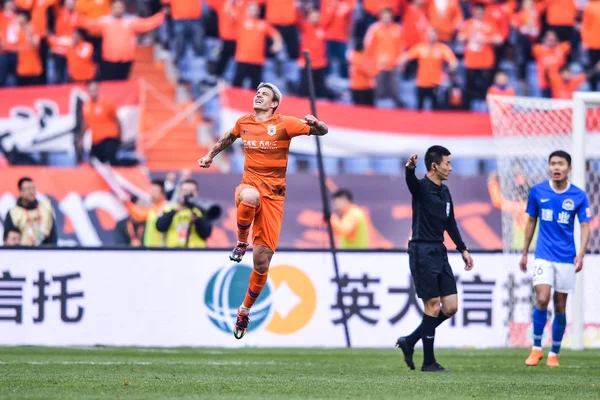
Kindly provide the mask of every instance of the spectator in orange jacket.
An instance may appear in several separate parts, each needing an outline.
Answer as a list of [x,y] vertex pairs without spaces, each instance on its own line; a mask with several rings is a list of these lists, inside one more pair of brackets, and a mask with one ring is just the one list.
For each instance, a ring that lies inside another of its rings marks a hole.
[[[298,20],[299,13],[298,8],[299,3],[295,0],[264,0],[266,10],[265,15],[266,22],[278,31],[282,38],[287,56],[287,60],[284,64],[281,58],[277,56],[276,63],[276,74],[286,79],[286,86],[290,91],[293,86],[292,82],[297,82],[298,68],[297,61],[300,54],[299,49],[300,41],[299,37]],[[273,53],[268,53],[269,57],[275,56]]]
[[393,13],[391,8],[384,8],[380,14],[380,20],[371,26],[368,30],[365,39],[365,51],[368,57],[376,61],[378,69],[377,83],[376,90],[378,98],[391,98],[398,109],[404,106],[399,94],[399,85],[398,72],[396,69],[398,59],[404,47],[402,27],[393,21]]
[[573,51],[575,51],[577,46],[575,32],[575,24],[578,12],[577,5],[575,0],[545,0],[546,21],[548,25],[548,29],[553,31],[557,34],[559,42],[569,42]]
[[472,6],[473,17],[465,22],[460,29],[458,36],[459,41],[465,43],[464,63],[466,68],[466,81],[463,99],[465,109],[470,109],[472,100],[475,99],[483,100],[488,89],[491,84],[491,74],[495,64],[495,59],[494,46],[501,43],[502,39],[495,28],[489,21],[485,20],[485,5],[477,3]]
[[222,78],[228,65],[235,55],[236,49],[237,28],[238,18],[243,18],[247,0],[225,0],[223,6],[217,10],[219,36],[222,42],[222,46],[216,68],[216,76]]
[[500,70],[496,74],[494,78],[494,84],[488,89],[487,94],[496,95],[515,96],[516,94],[515,90],[509,86],[509,78],[508,74],[504,71]]
[[[564,64],[557,73],[557,71],[552,72],[549,77],[552,94],[552,98],[557,99],[567,99],[571,100],[573,97],[573,93],[588,79],[588,75],[584,73],[573,75],[568,65]],[[600,70],[600,63],[598,63],[592,72],[589,73],[592,75],[597,74]]]
[[116,165],[116,154],[120,145],[122,132],[121,124],[117,115],[117,110],[115,104],[111,101],[101,99],[99,95],[99,86],[97,82],[91,81],[88,86],[89,101],[85,102],[83,106],[83,119],[84,123],[81,128],[80,140],[77,148],[82,149],[82,138],[87,129],[89,128],[91,135],[92,146],[90,156],[97,158],[100,162],[104,163],[108,162],[112,165]]
[[[316,97],[333,100],[334,96],[327,86],[325,80],[327,72],[328,63],[325,36],[325,29],[321,22],[321,15],[318,10],[313,9],[309,11],[304,19],[300,21],[301,41],[301,45],[302,53],[308,50],[311,60],[311,65]],[[308,73],[303,53],[298,57],[298,63],[302,70],[300,84],[298,90],[298,94],[305,97],[309,97],[308,82]]]
[[269,51],[276,53],[280,51],[282,47],[282,38],[278,31],[265,21],[259,18],[259,7],[257,3],[252,2],[247,5],[245,18],[241,18],[237,24],[237,35],[235,59],[236,61],[236,70],[233,82],[233,86],[240,87],[244,87],[244,82],[248,77],[251,81],[251,86],[253,89],[258,87],[262,79],[263,69],[266,59],[266,40],[268,36],[274,41]]
[[559,44],[557,34],[553,31],[547,31],[544,36],[543,43],[534,46],[532,51],[537,63],[538,77],[538,83],[544,97],[551,98],[552,96],[549,83],[549,76],[559,70],[567,61],[567,57],[571,48],[569,42],[566,41]]
[[[76,0],[65,0],[63,6],[58,9],[55,25],[54,37],[53,41],[59,40],[70,41],[74,32],[77,28],[79,19],[79,13],[75,10]],[[66,83],[68,80],[67,60],[66,55],[67,49],[61,46],[54,46],[50,43],[52,50],[52,57],[54,62],[55,78],[55,83]]]
[[48,84],[48,72],[47,70],[49,53],[49,46],[46,38],[50,27],[50,22],[55,19],[55,7],[57,3],[57,0],[16,0],[16,5],[19,10],[26,11],[30,14],[30,23],[36,33],[39,37],[39,44],[37,45],[40,57],[42,68],[42,72],[40,80],[42,84]]
[[375,78],[378,72],[376,64],[373,60],[368,57],[364,51],[364,44],[362,38],[356,38],[354,50],[348,54],[350,83],[353,104],[360,105],[375,106],[375,91],[376,83]]
[[60,36],[49,36],[48,39],[50,44],[53,49],[60,49],[61,53],[66,55],[68,73],[70,82],[85,82],[94,79],[96,75],[96,67],[93,61],[93,47],[91,43],[84,41],[84,33],[80,28],[72,32],[71,37]]
[[202,6],[203,0],[162,0],[161,3],[165,5],[170,5],[170,14],[173,21],[174,47],[175,47],[174,56],[174,62],[177,63],[184,57],[187,44],[191,45],[195,55],[199,57],[203,55],[203,46],[202,42],[204,33],[201,19],[203,13]]
[[534,60],[532,53],[532,46],[537,40],[541,32],[541,10],[543,6],[538,4],[533,0],[523,0],[520,10],[514,13],[511,19],[511,24],[516,32],[516,49],[517,75],[519,80],[525,80],[526,76],[526,71],[528,63]]
[[132,64],[135,57],[136,35],[140,33],[151,31],[161,25],[164,20],[166,11],[165,9],[149,18],[144,18],[125,16],[125,3],[121,0],[116,0],[112,6],[112,14],[97,20],[91,20],[87,19],[82,22],[83,26],[90,31],[101,35],[103,39],[102,44],[102,56],[101,75],[103,80],[124,80],[128,79]]
[[328,73],[332,73],[332,61],[336,61],[339,66],[339,74],[341,78],[348,79],[348,64],[346,59],[347,47],[349,40],[349,27],[352,26],[352,18],[354,9],[356,5],[356,0],[323,0],[321,5],[323,24],[326,28],[325,37],[327,41],[327,53],[329,61]]
[[24,86],[39,85],[43,84],[42,76],[43,72],[42,60],[39,53],[40,37],[34,26],[30,24],[30,13],[26,11],[19,11],[17,18],[18,27],[19,27],[17,47],[17,77],[19,86]]
[[19,28],[16,22],[16,7],[14,1],[10,0],[6,0],[4,3],[3,9],[0,15],[0,87],[4,87],[8,84],[7,79],[12,76],[16,80],[17,57],[16,46],[18,39],[18,34]]
[[[590,66],[595,66],[600,60],[600,0],[590,0],[585,6],[583,12],[581,28],[582,43],[587,50]],[[591,90],[596,91],[600,89],[598,83],[598,74],[592,74],[589,79]]]
[[431,107],[434,111],[438,109],[438,89],[442,83],[444,64],[447,63],[451,72],[455,71],[458,65],[456,57],[450,47],[438,40],[438,36],[436,30],[432,28],[427,31],[427,41],[415,45],[405,54],[400,57],[400,67],[404,66],[408,60],[418,60],[416,84],[417,86],[418,110],[424,109],[424,102],[428,97],[431,101]]
[[454,37],[463,21],[463,15],[459,0],[442,0],[434,1],[430,0],[428,3],[428,17],[431,24],[436,30],[441,41],[447,44],[455,39]]

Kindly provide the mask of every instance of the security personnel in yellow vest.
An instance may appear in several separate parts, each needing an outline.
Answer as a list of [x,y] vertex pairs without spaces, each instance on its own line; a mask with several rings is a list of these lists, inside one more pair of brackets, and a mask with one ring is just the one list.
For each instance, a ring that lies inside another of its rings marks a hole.
[[58,238],[54,216],[51,204],[47,201],[38,201],[36,198],[36,188],[31,178],[23,177],[18,182],[18,186],[20,195],[15,206],[10,209],[4,221],[4,235],[3,240],[7,240],[9,232],[14,231],[20,232],[21,236],[20,245],[23,246],[57,245]]
[[136,221],[145,221],[143,239],[143,247],[165,247],[164,233],[158,231],[156,224],[158,217],[163,211],[167,205],[164,182],[160,180],[153,180],[152,183],[150,196],[152,201],[152,205],[147,207],[140,207],[134,200],[124,203],[131,217]]
[[198,187],[196,182],[191,179],[187,179],[181,184],[176,205],[166,207],[156,221],[156,227],[158,231],[165,233],[165,245],[169,248],[183,247],[192,248],[202,248],[206,247],[206,239],[210,236],[212,229],[212,223],[206,219],[200,209],[192,204],[189,200],[198,197]]
[[341,218],[334,214],[331,219],[332,227],[334,232],[339,238],[339,249],[364,249],[369,248],[369,235],[367,218],[364,212],[360,207],[353,203],[353,195],[349,190],[341,189],[333,194],[333,208],[335,212],[341,216]]

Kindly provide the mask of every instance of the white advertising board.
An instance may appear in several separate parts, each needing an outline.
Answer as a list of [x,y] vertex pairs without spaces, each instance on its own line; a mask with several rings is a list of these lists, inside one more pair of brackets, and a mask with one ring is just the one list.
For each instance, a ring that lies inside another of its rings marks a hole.
[[[344,347],[346,343],[340,308],[343,304],[348,322],[350,340],[353,347],[392,347],[398,336],[410,333],[420,322],[422,305],[414,292],[408,266],[408,256],[403,253],[339,253],[340,278],[338,287],[330,254],[318,252],[279,252],[274,256],[268,282],[251,313],[249,332],[242,340],[236,340],[231,333],[236,311],[246,292],[252,257],[249,252],[241,264],[232,265],[223,251],[183,251],[3,250],[0,255],[0,345],[107,345],[130,346],[226,346],[304,347],[311,346]],[[437,347],[487,347],[526,346],[530,344],[531,276],[518,271],[517,261],[498,254],[475,254],[475,270],[466,273],[459,255],[452,254],[449,259],[457,278],[459,310],[455,317],[438,328],[435,342]],[[600,311],[596,305],[594,283],[599,281],[598,256],[588,256],[586,260],[586,284],[585,291],[586,347],[600,347]],[[567,330],[565,347],[570,342]]]

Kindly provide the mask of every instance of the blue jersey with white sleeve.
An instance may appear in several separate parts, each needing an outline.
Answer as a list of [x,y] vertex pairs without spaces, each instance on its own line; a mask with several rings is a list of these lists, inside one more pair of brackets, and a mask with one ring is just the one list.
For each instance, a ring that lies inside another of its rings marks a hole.
[[564,191],[556,192],[552,185],[552,181],[545,181],[532,187],[529,196],[526,211],[528,215],[539,219],[539,232],[535,252],[535,257],[544,260],[561,263],[573,263],[576,252],[574,237],[574,224],[576,215],[580,223],[591,221],[591,213],[586,193],[581,189],[570,183]]

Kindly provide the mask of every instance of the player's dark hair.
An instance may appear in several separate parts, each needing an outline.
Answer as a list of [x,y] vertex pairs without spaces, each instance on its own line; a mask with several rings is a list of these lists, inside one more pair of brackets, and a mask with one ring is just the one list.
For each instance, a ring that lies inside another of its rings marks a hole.
[[18,189],[21,190],[24,183],[30,182],[34,182],[33,181],[31,178],[27,177],[23,177],[19,179],[18,184]]
[[450,152],[446,147],[435,145],[430,147],[427,151],[425,155],[425,162],[427,171],[430,171],[432,163],[439,165],[442,161],[444,156],[448,156],[452,154]]
[[571,158],[570,154],[562,150],[558,150],[551,153],[548,159],[548,161],[549,163],[553,156],[554,157],[559,157],[565,159],[567,162],[568,166],[571,166]]
[[165,194],[164,180],[156,179],[154,180],[152,180],[152,185],[159,186],[161,190],[162,193]]
[[193,184],[196,188],[197,189],[198,189],[198,185],[196,181],[193,179],[190,178],[185,180],[182,183],[182,185],[187,183],[189,184]]
[[332,197],[335,199],[338,198],[345,198],[351,202],[353,201],[353,195],[351,191],[347,189],[339,189],[334,193]]

